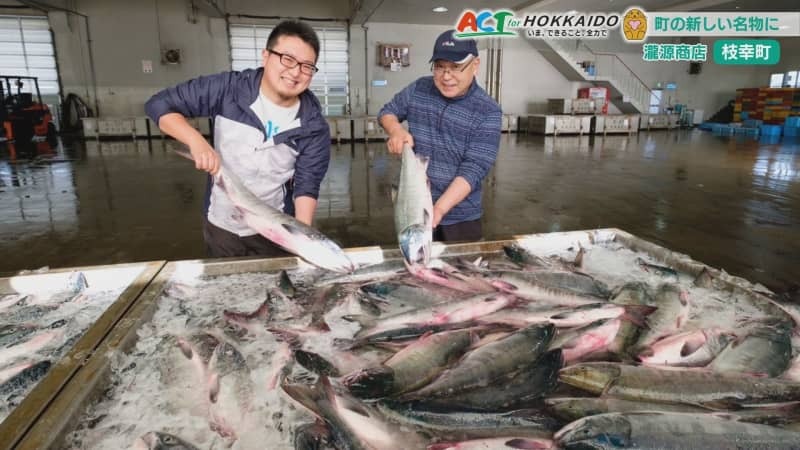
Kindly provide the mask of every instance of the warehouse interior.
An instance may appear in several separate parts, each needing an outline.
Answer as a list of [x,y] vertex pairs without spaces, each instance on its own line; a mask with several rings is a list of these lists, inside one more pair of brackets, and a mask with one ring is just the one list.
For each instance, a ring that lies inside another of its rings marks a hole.
[[[549,61],[557,52],[525,39],[499,39],[479,44],[483,65],[476,78],[483,87],[491,75],[508,129],[488,194],[493,211],[485,216],[488,240],[523,233],[613,226],[625,229],[776,288],[788,289],[797,282],[791,268],[796,267],[798,207],[796,143],[789,139],[766,145],[752,139],[715,138],[708,133],[686,129],[603,136],[544,136],[523,132],[529,115],[548,113],[548,99],[576,97],[579,89],[595,85],[587,71],[563,72]],[[231,69],[233,64],[257,64],[257,60],[232,61],[230,33],[237,25],[241,31],[263,26],[253,46],[257,55],[269,26],[281,17],[305,17],[319,28],[332,27],[331,40],[344,38],[347,48],[335,47],[348,66],[330,63],[341,83],[328,90],[329,115],[371,116],[412,80],[430,73],[428,62],[432,41],[464,10],[459,2],[442,3],[449,11],[435,14],[426,2],[357,2],[302,2],[296,5],[241,1],[216,2],[159,0],[149,4],[115,1],[41,2],[5,2],[0,12],[9,17],[36,17],[38,29],[51,31],[55,68],[43,70],[39,81],[44,103],[54,106],[56,117],[65,116],[59,99],[74,93],[96,117],[123,120],[106,131],[111,134],[159,135],[156,125],[144,123],[143,103],[155,92],[188,79]],[[5,161],[3,202],[3,269],[7,271],[170,258],[179,259],[204,256],[195,212],[200,210],[204,179],[164,152],[162,141],[93,139],[89,137],[55,149],[68,152],[76,161],[42,171]],[[598,65],[625,65],[649,89],[663,88],[658,113],[679,104],[694,111],[693,124],[706,121],[736,98],[736,89],[768,87],[772,74],[786,74],[787,82],[796,83],[800,38],[779,38],[782,54],[779,64],[730,66],[706,62],[698,74],[689,73],[689,62],[643,62],[640,48],[613,35],[608,40],[584,41],[579,50],[615,56],[592,55]],[[350,147],[350,123],[332,123],[332,133],[338,140],[316,221],[345,246],[390,244],[394,237],[382,225],[390,219],[391,206],[380,169],[392,159],[375,164],[373,154],[382,159],[380,128],[375,122],[354,120],[352,136],[377,141]],[[376,63],[377,45],[403,42],[410,50],[410,64],[395,72]],[[697,6],[702,10],[751,11],[765,9],[758,1],[671,3],[667,9],[678,11]],[[553,2],[527,2],[520,5],[483,1],[469,7],[543,11],[554,8]],[[640,177],[635,189],[621,188],[618,174],[605,173],[604,163],[625,167],[631,158],[630,176]],[[575,1],[558,9],[616,11],[629,4]],[[581,185],[585,180],[568,179],[575,165],[591,167],[599,185]],[[653,182],[641,170],[656,163],[655,173],[673,181]],[[768,10],[791,12],[793,1],[770,3]],[[180,63],[170,64],[162,58],[168,49],[179,49]],[[695,215],[719,206],[718,195],[731,203],[718,214]],[[506,219],[508,207],[524,214],[529,220]],[[662,2],[637,2],[642,8],[661,8]],[[609,190],[600,199],[588,197],[599,188]],[[366,177],[376,188],[360,193]],[[621,112],[613,100],[608,105],[609,115]],[[82,130],[77,114],[66,117]],[[148,209],[130,204],[137,201],[147,201]],[[54,192],[39,186],[64,186]],[[693,203],[698,203],[696,213],[686,213]],[[586,212],[585,204],[603,204]],[[548,166],[567,159],[562,168]],[[197,124],[208,133],[207,120]],[[656,191],[645,197],[639,190]],[[513,163],[524,157],[524,167]]]
[[[138,279],[124,270],[153,262],[194,260],[210,261],[220,275],[233,268],[274,267],[267,260],[205,260],[208,257],[202,238],[208,176],[175,153],[185,147],[159,130],[145,113],[145,104],[157,92],[195,77],[257,67],[270,30],[284,19],[302,20],[314,28],[323,44],[310,88],[319,100],[331,132],[330,165],[321,186],[313,226],[343,248],[398,248],[392,192],[401,171],[401,158],[387,150],[386,135],[376,115],[392,97],[420,77],[432,75],[430,57],[437,35],[453,27],[465,10],[621,13],[635,6],[647,11],[749,14],[800,13],[796,0],[303,0],[294,2],[252,0],[0,0],[0,100],[21,93],[37,112],[35,122],[12,122],[10,106],[4,110],[4,137],[0,137],[0,293],[15,274],[59,276],[93,266],[120,269],[120,283]],[[711,58],[717,36],[648,37],[647,43],[708,45],[708,59],[701,62],[644,60],[642,44],[625,41],[617,29],[606,39],[532,39],[515,35],[477,40],[480,61],[476,81],[503,110],[498,156],[483,184],[482,242],[512,240],[521,235],[616,229],[671,252],[676,265],[692,259],[750,283],[748,289],[800,306],[800,34],[771,37],[780,48],[780,59],[772,64],[721,64]],[[33,419],[43,412],[26,404],[3,426],[20,430],[3,448],[46,448],[41,436],[48,423]],[[135,331],[106,334],[114,321],[88,352],[133,340]],[[54,388],[48,410],[66,408],[73,394],[84,400],[92,395],[68,384],[62,401]],[[213,143],[214,118],[194,117],[190,123]],[[94,386],[95,380],[71,365],[69,378]],[[158,298],[146,282],[131,298]],[[234,448],[259,448],[242,436]],[[78,441],[61,448],[103,448]],[[197,437],[208,431],[205,421],[190,431]],[[208,296],[231,293],[208,286]],[[216,436],[208,448],[225,448]]]

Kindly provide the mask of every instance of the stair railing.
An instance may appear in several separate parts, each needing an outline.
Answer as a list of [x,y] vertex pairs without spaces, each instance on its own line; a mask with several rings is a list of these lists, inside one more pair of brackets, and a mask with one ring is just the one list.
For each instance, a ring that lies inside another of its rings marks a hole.
[[566,55],[575,64],[581,64],[585,79],[596,81],[606,81],[611,83],[638,109],[643,112],[648,112],[652,91],[620,57],[613,53],[594,51],[582,41],[568,40],[548,40],[547,42],[555,49]]

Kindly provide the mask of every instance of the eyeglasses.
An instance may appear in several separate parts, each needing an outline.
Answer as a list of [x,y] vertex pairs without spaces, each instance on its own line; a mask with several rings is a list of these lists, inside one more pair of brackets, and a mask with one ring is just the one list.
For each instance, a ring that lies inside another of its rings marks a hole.
[[453,75],[459,73],[463,73],[472,63],[476,59],[472,58],[470,61],[457,65],[446,67],[438,65],[435,63],[433,63],[431,69],[434,74],[440,76],[444,75],[446,73]]
[[287,54],[282,53],[269,49],[266,50],[270,53],[279,56],[280,63],[287,68],[292,69],[300,65],[300,70],[302,73],[310,76],[315,74],[320,69],[314,65],[306,63],[302,63],[293,57]]

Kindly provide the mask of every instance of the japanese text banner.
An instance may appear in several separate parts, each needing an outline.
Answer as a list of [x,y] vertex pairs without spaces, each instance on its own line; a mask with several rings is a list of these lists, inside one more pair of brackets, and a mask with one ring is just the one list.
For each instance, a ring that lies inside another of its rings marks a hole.
[[647,11],[647,36],[654,36],[790,36],[800,36],[800,12],[657,12]]

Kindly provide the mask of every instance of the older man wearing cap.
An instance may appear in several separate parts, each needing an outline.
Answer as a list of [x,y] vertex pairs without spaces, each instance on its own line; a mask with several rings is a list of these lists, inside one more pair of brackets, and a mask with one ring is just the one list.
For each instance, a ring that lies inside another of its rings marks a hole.
[[[477,83],[475,79],[480,63],[476,42],[472,40],[462,40],[455,38],[452,31],[447,31],[437,38],[431,59],[433,76],[419,78],[397,94],[381,110],[378,115],[381,124],[388,134],[388,148],[391,153],[401,153],[404,143],[411,145],[417,153],[430,158],[428,173],[434,205],[434,239],[441,241],[472,241],[481,239],[482,181],[495,162],[500,138],[502,114],[500,107]],[[408,120],[408,132],[400,123]]]

